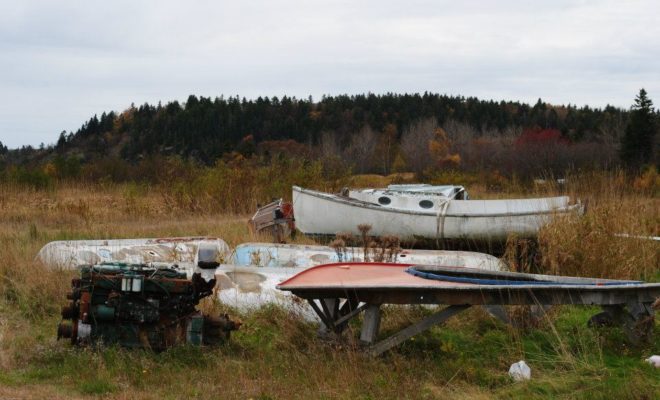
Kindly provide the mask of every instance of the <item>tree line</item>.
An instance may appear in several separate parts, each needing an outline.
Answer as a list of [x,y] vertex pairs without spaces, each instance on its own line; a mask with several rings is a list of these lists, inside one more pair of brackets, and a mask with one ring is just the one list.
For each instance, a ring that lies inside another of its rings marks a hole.
[[350,167],[354,173],[388,173],[405,170],[421,173],[439,168],[475,169],[480,168],[496,168],[504,173],[537,173],[543,169],[558,173],[568,167],[607,168],[623,164],[637,168],[658,162],[658,145],[655,140],[658,115],[643,88],[630,111],[611,106],[600,108],[553,105],[539,100],[532,105],[519,102],[483,100],[473,97],[451,96],[430,93],[416,94],[372,94],[325,96],[318,101],[288,97],[260,97],[256,99],[189,96],[185,103],[174,101],[165,104],[132,106],[120,113],[112,111],[93,116],[74,132],[62,131],[55,145],[8,150],[0,142],[0,164],[5,171],[9,166],[42,167],[48,164],[62,175],[76,175],[82,165],[109,161],[135,163],[150,157],[178,157],[205,165],[212,165],[235,154],[245,157],[291,156],[323,160],[326,168]]

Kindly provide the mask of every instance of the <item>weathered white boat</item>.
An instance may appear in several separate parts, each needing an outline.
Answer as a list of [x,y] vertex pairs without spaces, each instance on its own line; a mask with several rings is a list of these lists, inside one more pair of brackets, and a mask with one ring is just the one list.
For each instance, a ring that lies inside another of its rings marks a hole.
[[[304,303],[289,292],[278,290],[277,286],[293,276],[311,267],[336,262],[363,262],[363,250],[359,248],[347,248],[342,254],[327,246],[309,245],[291,245],[264,243],[244,243],[236,247],[230,259],[233,264],[223,264],[213,271],[206,271],[207,274],[213,274],[217,282],[218,297],[221,302],[243,312],[254,310],[267,304],[275,304],[286,308],[311,321],[318,320],[318,316]],[[474,268],[486,271],[504,271],[508,269],[503,261],[489,254],[465,251],[425,250],[402,250],[393,262],[407,265],[416,263],[454,268]],[[490,313],[494,310],[486,309]]]
[[458,200],[441,196],[428,196],[431,198],[421,198],[411,193],[398,194],[394,191],[388,196],[390,203],[386,204],[382,201],[373,202],[301,188],[293,186],[293,199],[297,229],[306,234],[334,235],[339,232],[348,232],[359,235],[358,224],[367,224],[371,226],[369,234],[375,236],[394,235],[403,240],[412,240],[416,238],[443,239],[466,239],[492,241],[504,241],[510,233],[514,233],[521,237],[535,237],[542,226],[548,223],[553,217],[582,211],[583,207],[580,203],[570,204],[568,196],[526,199],[484,200]]
[[291,309],[299,310],[308,317],[312,318],[314,316],[306,310],[288,293],[284,293],[276,289],[277,285],[307,268],[301,267],[263,267],[223,264],[218,267],[213,273],[217,282],[218,298],[224,304],[235,308],[241,311],[249,311],[267,304],[276,304]]
[[[277,290],[277,285],[292,276],[308,268],[323,264],[352,261],[359,262],[364,260],[364,251],[360,248],[347,248],[341,252],[327,246],[260,243],[245,243],[237,246],[230,258],[231,265],[221,265],[215,271],[215,276],[218,282],[220,301],[241,310],[247,310],[268,303],[275,303],[296,309],[310,317],[315,316],[304,307],[300,308],[298,304],[290,297],[290,293]],[[477,252],[433,250],[404,250],[400,251],[392,262],[406,264],[440,265],[450,267],[469,267],[492,271],[507,270],[505,263],[494,256]]]
[[[330,246],[286,244],[260,243],[245,243],[237,246],[230,257],[230,262],[235,265],[244,266],[256,266],[274,268],[307,268],[318,265],[336,262],[361,262],[365,260],[363,248],[348,247],[339,252]],[[431,250],[402,249],[386,261],[397,263],[405,263],[429,265],[440,265],[456,267],[469,267],[492,271],[506,270],[506,266],[503,261],[491,255],[482,253],[465,251]],[[369,259],[374,260],[373,253]]]
[[38,252],[36,259],[50,267],[57,268],[70,269],[85,265],[113,262],[123,262],[133,264],[145,264],[149,263],[176,264],[182,269],[191,270],[197,266],[198,258],[198,251],[201,245],[215,250],[220,258],[226,260],[231,254],[229,246],[221,239],[213,237],[171,237],[169,238],[127,239],[54,241],[47,244]]

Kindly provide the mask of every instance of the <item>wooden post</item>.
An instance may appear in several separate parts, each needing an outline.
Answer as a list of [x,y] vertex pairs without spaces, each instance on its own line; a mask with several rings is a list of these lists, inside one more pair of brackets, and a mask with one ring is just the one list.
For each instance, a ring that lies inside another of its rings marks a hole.
[[381,314],[380,305],[369,304],[366,308],[360,338],[361,341],[366,344],[370,344],[374,342],[378,334],[381,318]]

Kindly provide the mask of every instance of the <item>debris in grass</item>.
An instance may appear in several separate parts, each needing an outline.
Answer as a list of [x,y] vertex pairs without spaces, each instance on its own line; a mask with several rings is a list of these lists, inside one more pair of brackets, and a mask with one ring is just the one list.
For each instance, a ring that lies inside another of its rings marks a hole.
[[522,359],[521,361],[512,364],[509,370],[509,375],[512,377],[514,381],[518,382],[531,379],[531,370],[529,366]]
[[648,363],[656,368],[660,368],[660,356],[658,355],[654,355],[644,360]]

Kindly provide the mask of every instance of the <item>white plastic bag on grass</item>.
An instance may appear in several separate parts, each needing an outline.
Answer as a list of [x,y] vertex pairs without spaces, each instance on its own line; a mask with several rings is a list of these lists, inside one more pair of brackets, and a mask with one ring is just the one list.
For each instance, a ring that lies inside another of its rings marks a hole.
[[646,362],[650,364],[656,368],[660,368],[660,356],[656,355],[653,355],[645,360]]
[[509,370],[509,374],[513,379],[515,381],[520,382],[518,381],[529,380],[531,377],[531,370],[529,366],[522,360],[518,362],[513,364],[512,364]]

